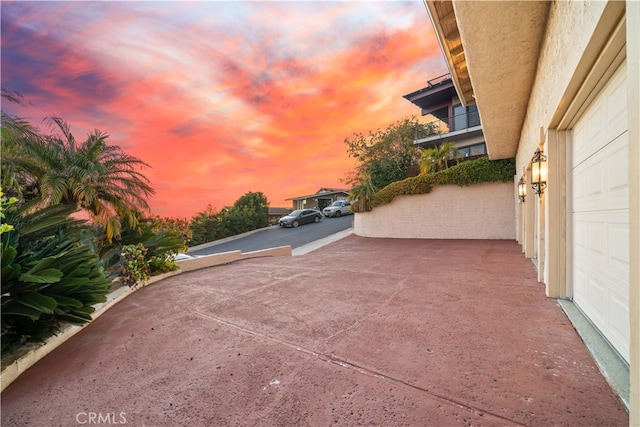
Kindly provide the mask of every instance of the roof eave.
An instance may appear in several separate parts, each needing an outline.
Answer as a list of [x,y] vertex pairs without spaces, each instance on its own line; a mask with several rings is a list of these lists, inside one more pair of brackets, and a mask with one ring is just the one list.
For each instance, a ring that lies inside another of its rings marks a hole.
[[467,68],[465,54],[457,24],[455,13],[452,7],[450,8],[446,7],[445,3],[452,4],[448,2],[429,0],[423,0],[426,7],[435,31],[439,45],[447,63],[448,68],[452,77],[453,84],[460,100],[464,106],[475,104],[475,99],[473,93],[473,89]]
[[300,196],[289,198],[283,199],[286,200],[300,200],[317,198],[321,198],[325,196],[338,194],[341,193],[349,194],[349,190],[335,190],[337,191],[324,192],[320,193],[316,193],[308,195]]
[[513,157],[516,153],[534,81],[551,2],[545,1],[502,1],[424,0],[428,10],[442,50],[447,61],[460,98],[464,105],[476,102],[483,127],[489,157],[493,159]]

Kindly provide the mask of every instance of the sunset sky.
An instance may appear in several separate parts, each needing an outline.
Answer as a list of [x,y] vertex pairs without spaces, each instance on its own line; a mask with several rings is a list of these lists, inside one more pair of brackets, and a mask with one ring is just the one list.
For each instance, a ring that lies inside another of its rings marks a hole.
[[157,194],[148,201],[154,214],[188,219],[211,204],[216,209],[231,204],[248,191],[262,191],[273,207],[291,207],[287,198],[313,193],[321,187],[346,188],[342,181],[354,164],[347,154],[344,139],[356,132],[380,129],[401,118],[420,114],[419,109],[401,96],[426,86],[426,81],[447,71],[423,1],[318,1],[90,2],[6,2],[1,3],[1,87],[22,94],[27,104],[24,108],[3,102],[3,111],[25,118],[45,131],[43,117],[55,115],[67,120],[76,139],[82,140],[95,128],[110,134],[109,141],[152,166],[144,170]]

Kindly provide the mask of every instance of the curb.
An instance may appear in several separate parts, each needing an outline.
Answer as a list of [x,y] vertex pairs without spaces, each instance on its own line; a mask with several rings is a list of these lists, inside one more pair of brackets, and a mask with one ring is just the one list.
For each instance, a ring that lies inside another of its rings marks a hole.
[[148,281],[133,288],[124,285],[107,294],[107,301],[95,305],[95,311],[91,314],[92,320],[82,325],[65,325],[59,333],[46,339],[44,343],[33,349],[28,351],[10,364],[3,368],[1,374],[1,385],[0,392],[5,390],[8,386],[24,372],[37,362],[94,321],[110,308],[131,294],[139,289],[150,285],[171,276],[181,273],[181,269],[176,271],[162,274],[163,275],[152,276]]
[[269,226],[249,231],[244,233],[205,243],[188,248],[187,254],[191,252],[196,251],[214,246],[248,236],[261,231],[274,228],[278,228],[278,225]]
[[293,249],[292,254],[293,256],[297,256],[304,255],[322,247],[351,235],[353,232],[353,228],[349,228],[313,242]]

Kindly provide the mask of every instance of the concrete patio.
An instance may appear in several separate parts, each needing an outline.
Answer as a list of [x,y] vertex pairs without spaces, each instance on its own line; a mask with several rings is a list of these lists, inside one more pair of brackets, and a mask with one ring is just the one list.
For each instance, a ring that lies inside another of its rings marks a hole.
[[90,420],[138,426],[356,426],[556,425],[579,426],[628,425],[628,414],[597,368],[557,301],[546,298],[533,266],[514,241],[372,239],[352,235],[302,256],[250,259],[173,276],[134,293],[32,367],[2,393],[2,426],[64,426],[90,424]]

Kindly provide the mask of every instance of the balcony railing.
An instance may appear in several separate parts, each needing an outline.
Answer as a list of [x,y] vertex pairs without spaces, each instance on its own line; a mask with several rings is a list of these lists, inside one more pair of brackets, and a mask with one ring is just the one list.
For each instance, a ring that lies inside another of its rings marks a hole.
[[450,80],[452,77],[450,73],[449,73],[442,75],[427,81],[428,87],[431,87],[443,82],[443,81]]
[[480,126],[480,119],[478,111],[470,111],[457,115],[424,123],[415,128],[415,139],[417,140],[426,138],[433,135],[444,134]]

